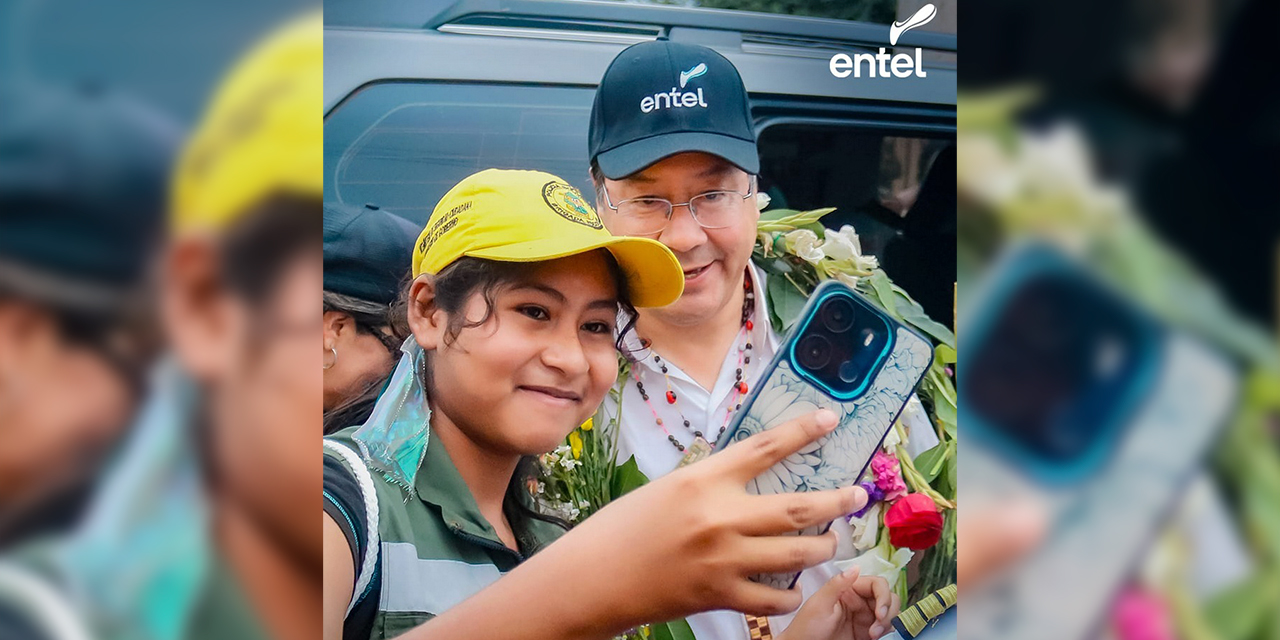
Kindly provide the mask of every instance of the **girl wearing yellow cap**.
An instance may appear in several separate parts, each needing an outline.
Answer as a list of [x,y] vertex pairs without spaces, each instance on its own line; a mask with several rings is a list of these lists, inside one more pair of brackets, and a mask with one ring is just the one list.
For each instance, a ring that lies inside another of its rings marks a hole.
[[[654,240],[611,236],[579,193],[559,178],[540,172],[486,170],[464,180],[443,197],[414,247],[411,283],[402,297],[409,335],[399,363],[368,420],[325,439],[325,638],[388,638],[411,631],[482,590],[564,532],[564,524],[534,511],[527,487],[538,455],[549,451],[593,414],[616,378],[618,335],[626,336],[636,306],[664,306],[681,295],[683,275],[673,254]],[[752,540],[755,545],[724,556],[724,575],[690,575],[666,592],[658,584],[635,596],[631,615],[663,615],[689,604],[668,602],[674,593],[699,593],[703,606],[781,606],[791,595],[772,596],[746,586],[752,567],[822,561],[834,547],[830,538],[767,538],[796,528],[794,518],[776,517],[790,508],[762,497],[755,503],[741,490],[745,480],[727,485],[748,500],[734,507],[737,523],[698,523],[616,551],[640,557],[712,529],[718,542]],[[835,516],[854,503],[855,491],[807,496],[813,514]],[[737,458],[722,454],[723,465],[754,465],[783,448],[754,453],[744,446]],[[605,613],[613,606],[604,593],[583,608]],[[747,596],[725,587],[715,596],[699,586],[713,582],[741,589]],[[600,532],[581,545],[609,544],[613,536]],[[610,637],[608,622],[579,637]],[[764,507],[774,513],[762,522],[746,515]],[[574,581],[595,569],[587,566],[564,576]],[[687,560],[707,563],[707,548]],[[612,622],[629,622],[620,608]],[[549,637],[570,637],[566,627]],[[544,567],[533,583],[549,578]],[[531,595],[545,603],[552,594]]]

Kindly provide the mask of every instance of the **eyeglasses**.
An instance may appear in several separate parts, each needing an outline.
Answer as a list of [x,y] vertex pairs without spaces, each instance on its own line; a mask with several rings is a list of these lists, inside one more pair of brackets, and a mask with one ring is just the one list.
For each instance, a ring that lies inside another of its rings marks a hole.
[[717,190],[699,194],[686,203],[674,203],[663,198],[649,197],[632,198],[613,204],[606,189],[602,189],[607,206],[617,213],[627,232],[638,235],[660,234],[668,225],[675,207],[687,206],[694,220],[702,227],[708,229],[724,228],[733,225],[741,215],[740,202],[756,195],[757,177],[752,175],[747,194],[734,190]]

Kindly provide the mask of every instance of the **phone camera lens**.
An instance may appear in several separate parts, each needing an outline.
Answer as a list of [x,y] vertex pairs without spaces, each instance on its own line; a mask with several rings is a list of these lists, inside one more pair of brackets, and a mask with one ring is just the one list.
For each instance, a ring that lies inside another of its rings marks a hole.
[[810,335],[801,340],[797,348],[799,364],[809,370],[816,370],[824,368],[830,362],[831,352],[831,346],[829,341],[821,335]]
[[854,319],[854,308],[851,302],[842,298],[832,298],[825,303],[822,310],[823,323],[827,329],[833,333],[843,333],[853,326]]

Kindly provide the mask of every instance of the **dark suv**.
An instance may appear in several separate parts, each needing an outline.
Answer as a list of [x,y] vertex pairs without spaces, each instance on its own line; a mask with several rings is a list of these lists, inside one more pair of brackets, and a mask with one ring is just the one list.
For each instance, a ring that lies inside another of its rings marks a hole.
[[[935,282],[949,294],[954,272],[954,142],[956,119],[956,36],[909,30],[891,48],[888,25],[732,11],[612,2],[516,0],[463,0],[435,14],[415,2],[327,0],[325,9],[325,199],[357,204],[372,202],[417,222],[424,222],[443,192],[467,175],[487,167],[537,169],[552,172],[590,193],[586,136],[594,89],[609,62],[627,45],[661,37],[710,46],[729,58],[740,71],[752,99],[761,157],[761,189],[772,196],[774,208],[839,208],[823,221],[829,228],[852,223],[862,237],[864,251],[880,255],[887,270],[911,292],[912,281]],[[829,68],[833,54],[877,53],[881,48],[923,56],[925,77],[835,77]],[[936,319],[950,322],[949,303]]]

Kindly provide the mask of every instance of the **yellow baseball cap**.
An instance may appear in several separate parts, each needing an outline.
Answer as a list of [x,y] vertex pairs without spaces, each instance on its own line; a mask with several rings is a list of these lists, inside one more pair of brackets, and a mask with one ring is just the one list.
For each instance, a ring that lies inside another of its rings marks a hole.
[[615,236],[606,230],[594,210],[574,187],[554,175],[537,171],[487,169],[464,179],[443,196],[414,246],[413,275],[435,274],[462,256],[509,262],[538,262],[580,254],[597,249],[607,249],[618,262],[627,281],[633,304],[638,307],[661,307],[675,302],[683,292],[684,278],[678,260],[668,248],[652,239]]
[[179,159],[173,179],[170,208],[174,230],[179,232],[198,228],[221,229],[267,197],[282,193],[323,198],[323,26],[321,13],[314,12],[283,27],[241,60],[223,82]]

